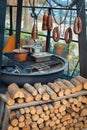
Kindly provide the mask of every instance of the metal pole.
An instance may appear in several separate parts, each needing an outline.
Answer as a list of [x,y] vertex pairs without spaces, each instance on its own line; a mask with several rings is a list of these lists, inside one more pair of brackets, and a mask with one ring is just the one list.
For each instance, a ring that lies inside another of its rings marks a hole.
[[86,29],[86,19],[85,4],[85,0],[79,0],[77,4],[77,15],[79,15],[82,21],[82,32],[78,35],[79,45],[79,50],[80,64],[80,72],[81,76],[86,77],[87,79],[87,37],[85,36],[87,36],[86,32],[87,34]]
[[5,22],[6,10],[6,6],[7,0],[0,0],[0,73],[1,71],[2,57],[2,53],[4,41],[4,34]]
[[13,33],[12,29],[13,31],[13,27],[12,14],[12,6],[8,7],[10,8],[10,26],[9,35],[12,35]]
[[19,48],[20,46],[20,36],[21,28],[21,24],[22,10],[22,6],[23,0],[18,0],[17,7],[17,14],[16,27],[16,48]]
[[[50,41],[51,31],[49,29],[47,32],[46,45],[46,52],[50,52]],[[48,11],[49,15],[51,15],[51,8],[49,8]]]

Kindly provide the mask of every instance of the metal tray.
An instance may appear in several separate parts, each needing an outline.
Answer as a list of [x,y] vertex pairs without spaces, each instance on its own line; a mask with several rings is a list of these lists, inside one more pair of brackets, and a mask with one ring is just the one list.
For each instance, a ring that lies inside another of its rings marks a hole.
[[53,54],[45,52],[39,52],[41,53],[36,53],[32,54],[32,56],[35,62],[42,62],[50,60],[52,55],[53,55]]

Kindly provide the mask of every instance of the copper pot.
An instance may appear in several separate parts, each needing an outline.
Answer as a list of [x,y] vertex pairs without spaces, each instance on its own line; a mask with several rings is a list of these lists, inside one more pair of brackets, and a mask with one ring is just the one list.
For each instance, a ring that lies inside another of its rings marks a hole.
[[25,62],[27,60],[28,56],[28,51],[24,49],[17,49],[13,50],[15,60],[17,60],[19,62]]

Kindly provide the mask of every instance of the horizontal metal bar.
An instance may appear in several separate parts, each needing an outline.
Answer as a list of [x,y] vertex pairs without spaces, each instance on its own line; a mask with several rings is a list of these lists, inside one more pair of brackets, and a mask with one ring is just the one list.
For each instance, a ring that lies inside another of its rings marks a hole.
[[[70,9],[62,7],[51,7],[47,6],[45,7],[39,6],[35,6],[35,8],[40,9],[41,8],[46,9],[51,8],[52,9],[65,10],[76,10],[77,12],[77,8],[70,8]],[[33,6],[21,6],[24,8],[33,8]],[[11,7],[9,6],[14,7],[18,7],[14,5],[7,5],[7,7]],[[84,10],[87,11],[87,8]]]
[[[20,33],[31,34],[33,33],[21,31],[22,32]],[[38,34],[38,36],[48,37],[47,36],[47,35]],[[72,40],[72,42],[79,42],[76,40]],[[62,40],[64,40],[64,38],[59,38]],[[9,29],[4,29],[7,30],[11,30]],[[11,31],[15,31],[17,30],[13,30]],[[52,38],[52,36],[49,37]]]

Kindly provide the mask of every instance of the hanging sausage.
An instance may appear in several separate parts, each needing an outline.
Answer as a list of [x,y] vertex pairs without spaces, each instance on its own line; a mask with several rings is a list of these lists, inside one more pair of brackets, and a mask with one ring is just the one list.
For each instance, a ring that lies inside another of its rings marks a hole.
[[59,29],[58,27],[54,27],[53,32],[52,36],[53,34],[53,40],[56,42],[58,42],[60,38],[60,34]]
[[72,40],[72,31],[71,27],[68,27],[65,32],[64,38],[66,43],[68,43],[69,44]]
[[77,17],[74,22],[74,26],[73,30],[75,34],[80,34],[82,30],[82,21],[80,17]]
[[48,13],[46,11],[43,16],[43,21],[42,26],[42,30],[48,30]]
[[34,40],[38,39],[38,32],[37,23],[37,19],[34,19],[34,24],[32,30],[32,34],[31,38]]

